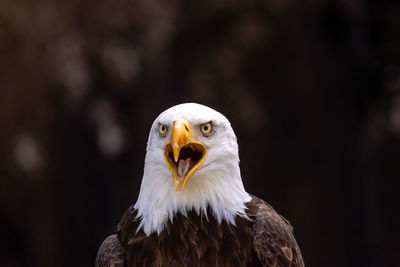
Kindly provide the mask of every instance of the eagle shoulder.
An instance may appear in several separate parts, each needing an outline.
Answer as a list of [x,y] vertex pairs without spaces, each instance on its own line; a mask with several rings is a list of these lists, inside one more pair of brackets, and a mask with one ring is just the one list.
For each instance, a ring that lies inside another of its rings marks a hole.
[[253,248],[263,266],[283,266],[304,267],[304,264],[300,249],[293,235],[293,228],[287,220],[276,212],[270,205],[263,200],[254,196],[248,206],[248,216],[253,219],[252,233],[253,237]]
[[154,233],[148,237],[141,228],[138,232],[140,222],[140,218],[137,218],[137,211],[132,204],[125,212],[115,230],[116,234],[118,234],[125,252],[126,266],[159,266],[162,261],[161,255],[157,246],[158,245],[155,239],[158,235]]
[[106,238],[101,245],[97,254],[95,267],[121,267],[125,266],[125,257],[123,248],[119,238],[117,234],[113,234]]

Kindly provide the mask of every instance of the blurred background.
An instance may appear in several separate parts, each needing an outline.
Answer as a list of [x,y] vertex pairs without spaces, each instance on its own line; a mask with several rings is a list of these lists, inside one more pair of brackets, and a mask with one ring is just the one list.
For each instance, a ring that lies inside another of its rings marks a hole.
[[248,191],[268,201],[295,226],[295,235],[302,250],[307,266],[398,266],[400,251],[399,181],[400,169],[400,1],[344,0],[299,1],[289,0],[239,1],[231,0],[181,1],[143,0],[97,1],[0,0],[0,266],[93,266],[97,250],[103,239],[112,232],[125,210],[136,201],[142,176],[147,135],[152,122],[160,112],[173,105],[184,102],[199,102],[220,111],[229,118],[238,137],[243,181]]

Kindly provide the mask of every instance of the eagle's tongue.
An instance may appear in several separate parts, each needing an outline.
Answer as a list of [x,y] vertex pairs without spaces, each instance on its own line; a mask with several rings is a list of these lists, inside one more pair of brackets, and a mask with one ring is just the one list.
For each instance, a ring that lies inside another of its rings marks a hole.
[[183,177],[187,175],[185,174],[188,172],[190,165],[191,158],[187,158],[186,160],[181,159],[178,164],[178,175],[179,177]]

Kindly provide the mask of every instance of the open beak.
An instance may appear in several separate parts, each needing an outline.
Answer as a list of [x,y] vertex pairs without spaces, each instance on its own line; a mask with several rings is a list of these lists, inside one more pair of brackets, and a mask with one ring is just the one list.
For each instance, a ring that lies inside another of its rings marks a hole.
[[180,119],[173,122],[170,141],[164,146],[164,158],[168,167],[171,170],[174,181],[175,188],[177,192],[182,192],[189,179],[201,165],[204,161],[207,154],[207,148],[192,135],[191,130],[191,124],[186,120]]

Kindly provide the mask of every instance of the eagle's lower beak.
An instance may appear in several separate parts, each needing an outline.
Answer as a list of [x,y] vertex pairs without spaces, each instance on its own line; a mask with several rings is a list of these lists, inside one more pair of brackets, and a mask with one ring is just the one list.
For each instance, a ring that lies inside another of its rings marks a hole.
[[183,119],[179,119],[174,122],[172,128],[171,136],[169,141],[164,148],[164,157],[167,165],[171,171],[174,181],[175,188],[177,192],[182,192],[189,179],[202,164],[207,154],[207,148],[192,135],[191,128],[191,124],[187,121]]

